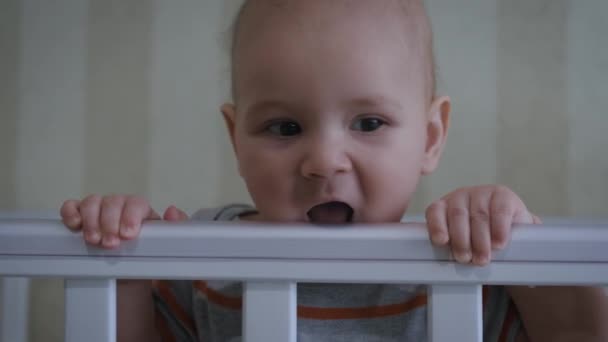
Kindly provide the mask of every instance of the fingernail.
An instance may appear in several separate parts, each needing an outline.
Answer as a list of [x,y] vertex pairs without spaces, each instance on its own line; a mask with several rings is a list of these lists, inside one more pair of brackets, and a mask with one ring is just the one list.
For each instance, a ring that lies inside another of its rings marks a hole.
[[486,265],[489,261],[487,257],[483,256],[475,256],[473,260],[474,264],[479,265]]
[[100,234],[96,231],[89,231],[85,232],[85,239],[90,243],[97,244],[101,238]]
[[102,245],[109,247],[111,247],[115,246],[119,244],[119,241],[117,237],[113,235],[108,235],[103,237]]
[[493,241],[492,244],[492,248],[496,250],[500,250],[504,248],[505,246],[505,244],[501,242],[499,242]]
[[456,253],[455,256],[456,260],[461,263],[469,263],[471,260],[471,253],[467,252],[463,253]]
[[433,243],[441,245],[447,243],[447,235],[442,233],[437,233],[433,235],[432,238]]
[[67,225],[71,228],[77,228],[80,224],[81,222],[80,217],[73,217],[71,218],[70,218],[68,223]]
[[132,225],[126,225],[122,227],[121,228],[121,233],[126,236],[130,236],[134,234],[135,232],[135,227]]

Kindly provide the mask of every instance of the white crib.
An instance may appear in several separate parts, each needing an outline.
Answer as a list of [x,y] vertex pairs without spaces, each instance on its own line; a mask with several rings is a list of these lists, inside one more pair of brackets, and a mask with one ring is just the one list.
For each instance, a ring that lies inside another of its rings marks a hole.
[[[296,282],[367,283],[404,283],[429,284],[428,319],[430,341],[482,341],[481,284],[556,285],[608,285],[608,223],[556,224],[516,227],[511,244],[505,251],[494,254],[492,264],[484,268],[459,265],[451,261],[447,250],[431,247],[423,224],[389,225],[371,227],[329,228],[296,226],[274,227],[230,223],[180,224],[152,223],[145,226],[139,239],[125,244],[119,251],[106,251],[86,246],[79,235],[68,231],[58,220],[14,219],[0,219],[0,276],[25,278],[42,276],[65,277],[66,311],[65,337],[68,342],[93,341],[116,341],[116,278],[189,279],[212,279],[241,280],[245,282],[243,335],[246,342],[296,341]],[[24,335],[25,309],[13,306],[27,304],[24,278],[5,278],[3,289],[2,342],[18,342]]]

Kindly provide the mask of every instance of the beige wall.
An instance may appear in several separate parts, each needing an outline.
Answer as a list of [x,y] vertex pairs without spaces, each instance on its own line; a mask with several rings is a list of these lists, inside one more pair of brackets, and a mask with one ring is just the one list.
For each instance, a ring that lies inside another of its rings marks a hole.
[[[91,192],[135,192],[148,196],[158,209],[172,203],[189,210],[247,198],[246,191],[237,176],[218,108],[227,97],[228,68],[225,48],[230,19],[240,0],[55,0],[0,0],[0,201],[0,209],[56,210],[63,199],[82,196]],[[461,185],[501,182],[519,191],[531,209],[542,215],[608,217],[608,133],[608,46],[605,42],[608,26],[603,19],[608,10],[606,0],[427,0],[435,30],[441,91],[452,96],[454,109],[448,147],[438,172],[422,182],[412,212],[420,212],[429,201]],[[59,281],[37,281],[33,288],[32,341],[60,341],[62,334],[62,300]]]

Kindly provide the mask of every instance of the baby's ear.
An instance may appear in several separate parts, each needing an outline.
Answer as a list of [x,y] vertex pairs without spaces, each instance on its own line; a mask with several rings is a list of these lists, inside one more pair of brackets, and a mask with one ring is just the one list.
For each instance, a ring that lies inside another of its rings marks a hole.
[[228,103],[224,103],[220,108],[223,117],[225,122],[227,131],[229,135],[230,139],[235,155],[237,154],[235,140],[235,134],[236,112],[236,108],[234,104]]
[[242,175],[240,164],[238,156],[238,151],[236,141],[236,109],[235,105],[230,103],[225,103],[220,107],[226,126],[227,131],[229,135],[231,144],[235,155],[238,167],[239,174]]
[[444,96],[435,99],[429,109],[427,125],[427,132],[425,154],[421,172],[423,174],[430,174],[435,170],[439,163],[440,158],[445,145],[450,121],[451,102],[450,97]]

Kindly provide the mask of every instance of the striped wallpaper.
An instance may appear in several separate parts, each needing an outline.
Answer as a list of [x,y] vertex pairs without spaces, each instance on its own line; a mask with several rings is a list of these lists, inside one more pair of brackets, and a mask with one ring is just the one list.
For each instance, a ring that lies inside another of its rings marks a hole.
[[[58,208],[63,199],[94,193],[138,193],[149,197],[158,209],[172,203],[189,210],[236,200],[247,200],[246,192],[236,173],[235,166],[218,108],[228,95],[227,41],[230,21],[240,0],[0,0],[0,209],[48,210]],[[411,211],[420,212],[428,202],[458,186],[497,182],[509,185],[521,195],[532,210],[542,215],[575,216],[608,216],[608,95],[608,47],[606,43],[608,3],[604,0],[427,0],[436,35],[440,91],[453,97],[454,109],[448,145],[439,170],[422,182]],[[45,280],[34,282],[31,341],[62,341],[60,281]]]

